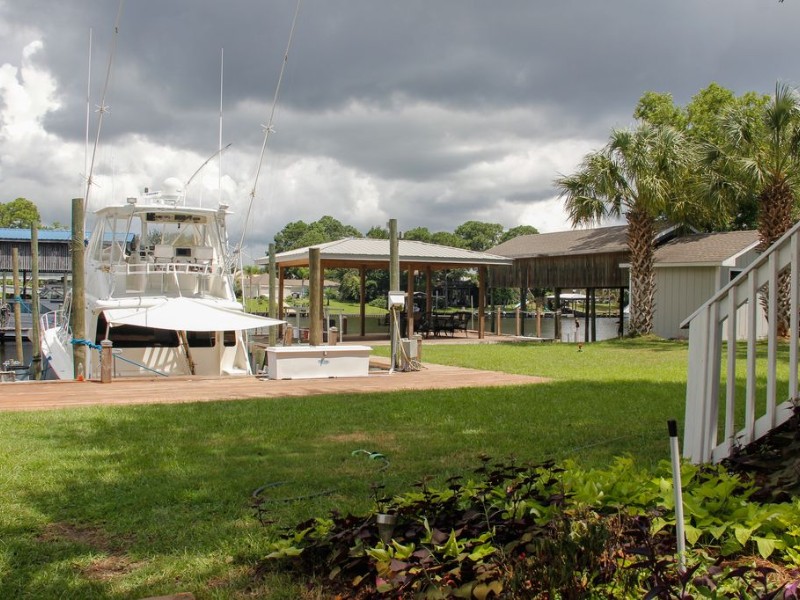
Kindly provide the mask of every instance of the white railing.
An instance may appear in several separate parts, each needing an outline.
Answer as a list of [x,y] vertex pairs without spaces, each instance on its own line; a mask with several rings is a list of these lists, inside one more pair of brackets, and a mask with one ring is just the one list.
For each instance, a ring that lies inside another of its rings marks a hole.
[[[758,439],[791,417],[793,404],[798,395],[798,311],[800,305],[800,228],[799,222],[745,270],[688,318],[682,326],[689,326],[689,357],[684,436],[684,456],[696,463],[719,461],[729,456],[734,449]],[[778,338],[778,286],[780,272],[789,273],[790,318],[788,342],[788,354]],[[761,295],[761,289],[767,289],[766,332],[766,350],[759,338],[759,321],[764,319]],[[737,354],[745,350],[744,373],[737,379]],[[737,344],[737,338],[744,331],[747,343]],[[785,381],[779,388],[779,377]]]
[[217,265],[203,262],[183,261],[162,262],[120,263],[108,268],[110,278],[108,283],[110,295],[122,297],[128,295],[176,293],[192,294],[200,293],[225,297],[225,283],[222,269]]

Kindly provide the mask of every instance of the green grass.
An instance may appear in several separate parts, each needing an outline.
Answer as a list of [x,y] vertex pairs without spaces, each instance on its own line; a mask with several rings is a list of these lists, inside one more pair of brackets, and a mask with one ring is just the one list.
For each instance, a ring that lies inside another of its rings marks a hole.
[[[630,454],[646,468],[669,456],[665,420],[683,420],[687,350],[686,343],[636,339],[587,345],[579,352],[570,344],[423,345],[424,361],[551,377],[552,383],[530,386],[129,407],[97,407],[59,411],[0,414],[0,598],[138,598],[191,590],[199,599],[244,597],[297,598],[299,592],[280,574],[253,581],[251,570],[277,528],[335,509],[362,511],[370,509],[370,482],[384,482],[389,493],[402,491],[427,474],[439,480],[477,466],[479,453],[537,461],[571,457],[588,467],[607,465],[615,455]],[[259,486],[278,482],[285,484],[267,489],[274,528],[263,529],[249,509],[250,494]],[[381,463],[351,453],[361,448],[386,454],[390,469],[380,472]],[[285,502],[278,499],[312,496]]]

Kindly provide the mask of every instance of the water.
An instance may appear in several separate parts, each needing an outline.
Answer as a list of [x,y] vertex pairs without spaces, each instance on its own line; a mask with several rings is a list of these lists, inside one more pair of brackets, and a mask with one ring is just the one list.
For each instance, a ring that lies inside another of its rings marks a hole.
[[[0,365],[7,360],[17,360],[16,342],[12,337],[5,338],[4,342],[0,342]],[[23,340],[22,346],[23,348],[23,363],[27,364],[30,362],[32,355],[32,345],[28,340]]]
[[[561,341],[566,342],[584,341],[585,331],[585,320],[581,317],[577,331],[579,337],[576,341],[576,319],[564,317],[562,321]],[[346,318],[346,325],[339,315],[331,315],[333,325],[346,332],[344,338],[360,335],[360,315],[341,315]],[[617,338],[618,317],[597,317],[597,341]],[[366,320],[366,334],[389,334],[389,329],[385,315],[367,315]],[[17,359],[15,339],[8,337],[0,345],[0,364],[9,359]],[[554,335],[555,318],[541,318],[541,338],[552,339]],[[506,316],[501,319],[501,330],[504,335],[515,335],[516,322],[514,316]],[[524,335],[528,337],[536,337],[536,317],[526,317],[524,321]],[[23,363],[29,364],[32,356],[32,343],[23,339]],[[486,314],[486,333],[495,333],[495,314]],[[308,317],[299,317],[300,328],[308,328]],[[477,317],[473,316],[468,329],[477,330]],[[287,317],[287,321],[297,328],[297,317]],[[472,332],[468,336],[475,337]]]
[[[566,342],[584,341],[586,325],[585,319],[581,317],[576,328],[576,318],[564,316],[561,321],[561,341]],[[347,341],[348,336],[360,336],[360,315],[330,315],[331,324],[344,333],[343,340]],[[596,339],[599,341],[618,337],[618,316],[598,317],[596,323]],[[365,329],[367,334],[389,334],[388,323],[384,315],[367,315]],[[554,339],[555,319],[551,317],[541,317],[541,338]],[[503,335],[516,335],[516,320],[513,314],[501,318],[501,331]],[[529,316],[523,319],[523,329],[525,337],[536,337],[536,316]],[[310,323],[307,316],[289,316],[284,319],[296,328],[307,329]],[[485,319],[486,333],[496,332],[496,313],[487,313]],[[468,326],[471,331],[477,330],[477,316],[473,316]],[[624,324],[627,332],[627,320]]]

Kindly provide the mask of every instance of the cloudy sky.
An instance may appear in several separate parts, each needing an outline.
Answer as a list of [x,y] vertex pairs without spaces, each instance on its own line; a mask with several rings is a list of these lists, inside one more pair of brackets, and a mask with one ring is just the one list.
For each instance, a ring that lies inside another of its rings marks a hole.
[[[303,0],[250,219],[245,229],[248,252],[260,257],[276,232],[293,220],[312,222],[327,214],[364,232],[395,217],[401,230],[422,226],[446,232],[471,219],[500,223],[507,228],[526,223],[544,232],[569,228],[552,182],[559,175],[572,172],[585,153],[603,145],[611,128],[630,126],[636,101],[648,90],[670,92],[681,105],[713,81],[737,92],[770,92],[777,81],[800,82],[800,3],[795,0],[605,0],[601,1],[553,0]],[[96,162],[90,208],[132,195],[173,175],[185,181],[218,148],[221,56],[224,48],[223,144],[233,144],[223,155],[221,179],[216,159],[199,174],[189,191],[195,202],[215,207],[220,197],[232,207],[232,237],[239,239],[259,163],[259,155],[297,0],[127,0],[123,8]],[[0,203],[22,196],[36,202],[45,223],[69,222],[70,198],[84,196],[85,125],[90,29],[92,38],[91,107],[101,104],[119,0],[0,0]],[[92,110],[90,139],[95,139],[97,114]]]

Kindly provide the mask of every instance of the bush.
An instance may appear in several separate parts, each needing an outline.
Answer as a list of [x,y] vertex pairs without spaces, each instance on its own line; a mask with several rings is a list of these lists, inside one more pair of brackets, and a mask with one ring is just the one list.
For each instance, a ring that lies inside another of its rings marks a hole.
[[325,587],[346,597],[521,598],[561,598],[565,600],[592,597],[615,598],[798,598],[800,551],[800,502],[764,505],[749,502],[753,485],[719,469],[701,470],[688,464],[683,467],[687,538],[692,549],[686,555],[688,567],[684,572],[676,559],[674,503],[668,464],[654,476],[636,470],[631,459],[621,458],[607,470],[582,471],[569,464],[562,467],[552,463],[524,466],[485,459],[469,480],[453,477],[438,489],[421,480],[415,489],[389,499],[376,492],[376,510],[396,514],[398,523],[387,542],[380,538],[375,514],[357,516],[334,514],[302,523],[273,543],[264,565],[290,566],[305,577],[325,577]]

